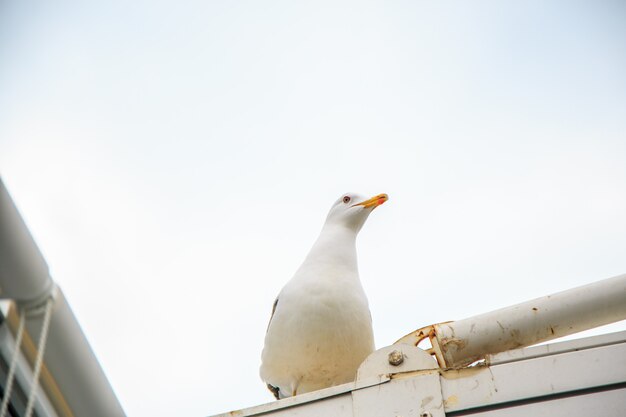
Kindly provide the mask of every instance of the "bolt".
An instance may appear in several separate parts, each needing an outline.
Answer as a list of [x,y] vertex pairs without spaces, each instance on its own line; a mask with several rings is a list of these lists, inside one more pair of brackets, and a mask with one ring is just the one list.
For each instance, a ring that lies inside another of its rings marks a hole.
[[388,360],[391,365],[396,366],[402,364],[404,360],[404,356],[402,352],[397,350],[393,350],[395,351],[390,352],[388,356]]
[[421,413],[420,416],[421,417],[431,417],[431,414],[428,412],[423,412],[425,413]]

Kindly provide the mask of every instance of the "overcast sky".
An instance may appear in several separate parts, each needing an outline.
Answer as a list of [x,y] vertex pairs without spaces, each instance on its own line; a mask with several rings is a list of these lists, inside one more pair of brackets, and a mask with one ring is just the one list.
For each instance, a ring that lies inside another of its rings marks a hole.
[[[466,317],[626,272],[626,4],[622,1],[313,1],[219,1],[3,2],[0,6],[0,172],[129,416],[204,416],[272,400],[258,376],[263,338],[273,299],[309,251],[334,200],[347,190],[367,195],[387,192],[391,200],[371,215],[358,240],[361,279],[370,300],[377,346],[384,347],[410,331],[429,324]],[[626,329],[624,321],[609,330]]]

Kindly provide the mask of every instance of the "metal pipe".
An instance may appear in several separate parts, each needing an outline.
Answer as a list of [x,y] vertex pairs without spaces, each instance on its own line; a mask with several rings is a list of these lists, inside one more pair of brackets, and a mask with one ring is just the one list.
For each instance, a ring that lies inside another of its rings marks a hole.
[[488,354],[501,352],[550,340],[618,321],[626,319],[626,274],[593,283],[458,321],[436,324],[416,331],[402,338],[397,343],[409,343],[416,344],[429,337],[433,346],[432,351],[442,367],[461,367],[484,358]]
[[[20,307],[28,309],[29,313],[22,352],[32,361],[36,352],[35,344],[31,340],[38,340],[42,322],[42,316],[36,314],[37,306],[52,296],[54,301],[44,362],[41,384],[60,415],[76,417],[124,417],[125,414],[60,288],[56,286],[50,277],[47,265],[0,178],[0,298],[12,299]],[[7,321],[10,327],[17,326],[17,314],[11,308]]]
[[35,303],[47,297],[51,292],[54,285],[49,273],[48,265],[46,263],[1,179],[0,180],[0,298],[9,298],[21,304]]

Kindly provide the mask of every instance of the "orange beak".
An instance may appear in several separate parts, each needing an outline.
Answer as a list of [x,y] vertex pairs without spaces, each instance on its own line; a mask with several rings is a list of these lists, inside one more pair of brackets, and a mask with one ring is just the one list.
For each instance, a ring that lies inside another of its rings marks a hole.
[[353,206],[362,206],[365,208],[369,208],[373,207],[374,208],[385,203],[388,199],[388,195],[383,193],[375,196],[369,199],[359,203],[354,204]]

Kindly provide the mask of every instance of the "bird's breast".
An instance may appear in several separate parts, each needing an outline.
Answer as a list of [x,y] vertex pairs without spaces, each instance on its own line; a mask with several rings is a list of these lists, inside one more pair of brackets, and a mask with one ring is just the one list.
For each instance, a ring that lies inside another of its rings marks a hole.
[[[364,332],[371,332],[371,319],[367,299],[358,279],[356,282],[349,280],[337,280],[331,285],[327,282],[321,281],[301,282],[290,286],[286,286],[280,296],[274,319],[270,325],[270,332],[273,325],[281,334],[287,334],[293,343],[306,345],[313,342],[318,345],[343,343],[350,344],[352,339],[361,337]],[[353,338],[351,333],[356,333]]]

